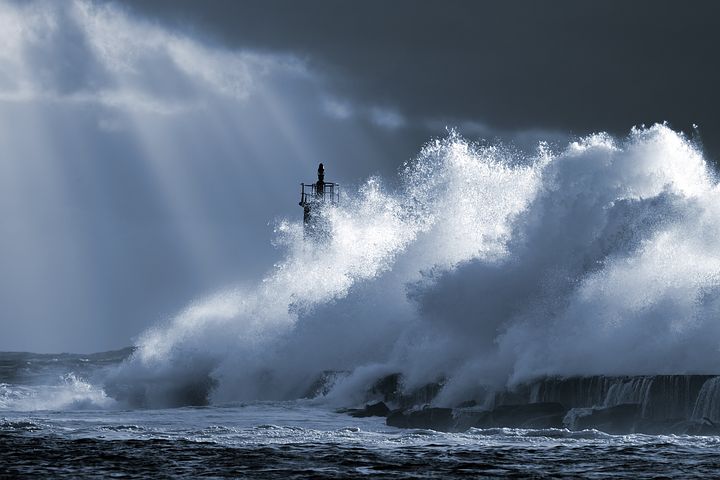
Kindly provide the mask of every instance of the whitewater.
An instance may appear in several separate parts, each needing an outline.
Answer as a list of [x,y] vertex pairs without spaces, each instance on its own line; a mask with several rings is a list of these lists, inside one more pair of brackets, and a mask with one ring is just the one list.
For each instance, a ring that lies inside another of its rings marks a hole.
[[[439,385],[431,406],[451,408],[468,401],[487,406],[498,391],[509,391],[543,378],[691,375],[709,377],[699,392],[700,418],[720,420],[720,346],[720,192],[714,167],[706,161],[698,141],[661,124],[634,129],[623,139],[601,132],[562,145],[542,143],[530,153],[499,143],[469,141],[454,131],[429,143],[391,179],[372,177],[356,188],[344,188],[339,206],[328,206],[320,212],[330,234],[320,240],[304,236],[301,218],[276,220],[273,243],[285,253],[261,281],[239,283],[209,297],[192,301],[183,312],[139,335],[136,348],[88,357],[62,357],[3,354],[0,375],[0,438],[4,446],[17,445],[0,456],[12,473],[49,473],[53,461],[64,467],[55,474],[81,475],[66,452],[84,449],[101,466],[95,474],[150,475],[173,466],[170,475],[199,476],[212,458],[215,476],[437,476],[482,475],[634,477],[707,475],[717,471],[718,436],[610,435],[594,429],[542,428],[471,428],[466,431],[404,430],[386,425],[384,418],[351,418],[336,409],[363,406],[377,381],[399,373],[403,393],[431,384]],[[36,465],[19,454],[31,446],[42,449],[50,460]],[[641,386],[622,394],[623,382],[611,385],[607,397],[635,398]],[[122,469],[123,458],[145,465],[135,472]],[[101,459],[105,448],[112,450],[118,461]],[[165,463],[154,457],[159,448],[169,453]]]
[[329,392],[327,400],[351,405],[380,375],[401,372],[408,388],[445,378],[439,401],[449,403],[468,399],[483,389],[510,385],[544,375],[717,374],[720,359],[719,284],[720,264],[720,191],[713,171],[695,144],[665,125],[633,130],[624,140],[598,133],[556,149],[542,143],[533,155],[524,155],[503,145],[470,143],[455,133],[427,144],[416,159],[400,170],[397,188],[386,188],[381,178],[372,178],[323,213],[333,234],[324,242],[304,240],[301,221],[278,221],[274,242],[287,253],[259,284],[229,289],[210,298],[198,300],[172,320],[141,335],[135,355],[107,381],[132,388],[129,393],[149,406],[183,403],[173,392],[201,390],[211,403],[240,400],[285,400],[300,397],[322,370],[350,372]]

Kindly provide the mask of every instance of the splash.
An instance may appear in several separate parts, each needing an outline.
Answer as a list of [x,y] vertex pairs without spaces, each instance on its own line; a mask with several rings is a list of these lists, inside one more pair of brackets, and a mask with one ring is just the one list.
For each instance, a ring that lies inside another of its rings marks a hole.
[[0,383],[0,410],[28,411],[49,410],[75,410],[104,409],[114,407],[116,402],[105,394],[103,389],[90,383],[85,379],[71,372],[60,376],[54,384],[32,385],[23,385]]
[[381,374],[402,371],[408,388],[441,378],[446,382],[439,401],[458,400],[479,389],[511,384],[546,375],[606,374],[717,373],[720,357],[720,201],[717,182],[698,148],[682,135],[662,124],[634,130],[624,140],[597,133],[555,150],[541,143],[534,155],[523,155],[501,145],[470,143],[455,133],[426,145],[416,159],[401,169],[399,187],[390,192],[379,178],[371,178],[358,191],[342,199],[341,206],[323,212],[334,234],[322,245],[303,240],[301,222],[283,221],[277,225],[275,242],[287,254],[258,285],[231,289],[193,304],[171,321],[145,333],[134,356],[108,380],[109,389],[147,404],[182,404],[209,395],[213,402],[301,397],[321,371],[346,371],[326,397],[330,401],[352,402]]

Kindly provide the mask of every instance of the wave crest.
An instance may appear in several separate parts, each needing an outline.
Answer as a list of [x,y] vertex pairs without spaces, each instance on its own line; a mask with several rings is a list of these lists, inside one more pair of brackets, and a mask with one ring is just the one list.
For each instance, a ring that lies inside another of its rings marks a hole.
[[324,242],[303,241],[301,222],[279,221],[275,241],[287,254],[258,285],[230,290],[191,305],[173,320],[144,334],[136,354],[108,379],[109,388],[128,390],[143,405],[192,402],[208,395],[211,401],[297,398],[306,391],[321,371],[348,371],[327,394],[327,400],[356,401],[380,374],[402,371],[408,389],[442,377],[447,381],[438,401],[451,402],[480,388],[518,382],[542,375],[608,374],[710,373],[720,361],[720,289],[720,201],[716,180],[697,146],[663,124],[633,131],[623,140],[602,133],[583,138],[556,152],[543,143],[533,155],[524,155],[503,146],[471,143],[454,133],[426,145],[416,159],[401,170],[399,188],[386,192],[380,179],[373,178],[335,207],[322,212],[333,234]]

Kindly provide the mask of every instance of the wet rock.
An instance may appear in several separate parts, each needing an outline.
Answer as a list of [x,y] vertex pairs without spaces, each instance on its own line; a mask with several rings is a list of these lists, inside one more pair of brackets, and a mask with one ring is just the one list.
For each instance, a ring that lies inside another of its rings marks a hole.
[[[443,387],[443,380],[429,383],[412,391],[403,391],[402,376],[397,373],[380,378],[368,392],[368,398],[376,400],[382,399],[390,408],[399,407],[400,411],[393,413],[394,417],[388,424],[410,428],[428,428],[457,431],[464,431],[471,427],[486,428],[502,427],[543,429],[548,428],[595,429],[612,434],[637,433],[660,434],[689,434],[702,435],[720,433],[720,427],[709,420],[715,419],[714,401],[720,388],[719,377],[711,375],[673,375],[554,377],[542,378],[496,391],[489,390],[479,397],[483,403],[492,402],[497,407],[488,411],[479,410],[475,401],[462,402],[451,414],[454,420],[441,422],[423,416],[419,407],[432,404]],[[705,422],[696,419],[705,416],[710,417]]]
[[348,371],[325,370],[315,379],[302,396],[302,398],[314,398],[327,395],[337,381],[349,375]]
[[454,421],[453,431],[464,432],[474,427],[483,419],[487,418],[490,414],[488,411],[469,408],[465,408],[461,409],[457,409],[453,411]]
[[641,405],[637,404],[620,404],[613,407],[588,409],[589,413],[585,415],[576,416],[573,427],[578,430],[589,429],[596,429],[606,433],[615,434],[621,434],[634,433],[637,429],[638,422],[640,419]]
[[431,382],[406,394],[401,395],[399,399],[399,404],[401,408],[409,408],[415,406],[426,405],[431,403],[438,394],[442,388],[442,383],[438,382]]
[[520,425],[520,428],[533,429],[563,428],[563,424],[564,412],[559,414],[554,414],[531,418]]
[[402,428],[430,429],[440,431],[455,431],[455,422],[452,409],[448,408],[430,407],[419,410],[409,411],[395,410],[389,414],[386,421],[387,425]]
[[549,377],[537,379],[525,384],[514,387],[511,391],[503,391],[498,393],[495,400],[496,404],[539,402],[558,402],[570,408],[595,408],[599,406],[610,407],[622,404],[643,404],[642,415],[647,419],[657,421],[665,421],[669,419],[688,419],[692,416],[699,395],[708,381],[715,377],[711,375],[656,375],[634,376],[608,376],[598,375],[582,377]]
[[398,373],[393,373],[377,380],[368,393],[372,396],[381,396],[384,402],[395,402],[401,397],[401,375]]
[[352,416],[357,418],[372,417],[372,416],[385,417],[390,413],[390,410],[384,402],[378,402],[373,404],[368,404],[362,409],[347,410],[347,413]]
[[369,398],[381,398],[383,402],[394,404],[398,406],[402,409],[408,409],[412,407],[426,405],[430,404],[440,391],[443,385],[442,382],[431,382],[409,392],[402,393],[402,375],[398,373],[394,373],[381,378],[375,382],[368,392]]
[[[713,422],[710,419],[704,418],[700,421],[692,420],[683,420],[676,422],[671,426],[659,425],[652,425],[660,433],[671,433],[679,435],[692,435],[715,436],[720,435],[720,424]],[[655,434],[654,432],[644,430],[649,430],[651,429],[644,426],[642,433]]]
[[495,428],[499,427],[518,428],[558,428],[562,427],[562,421],[567,411],[563,405],[555,402],[543,402],[539,403],[508,405],[501,405],[490,411],[484,412],[478,416],[477,420],[474,426],[478,428]]

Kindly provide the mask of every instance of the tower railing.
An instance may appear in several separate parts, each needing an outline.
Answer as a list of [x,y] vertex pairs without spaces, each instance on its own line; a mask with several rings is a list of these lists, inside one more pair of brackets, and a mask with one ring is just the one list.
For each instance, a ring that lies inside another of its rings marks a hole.
[[315,202],[329,203],[335,205],[339,204],[340,190],[340,185],[333,182],[323,182],[321,186],[317,183],[301,183],[301,204],[303,203],[307,204]]

